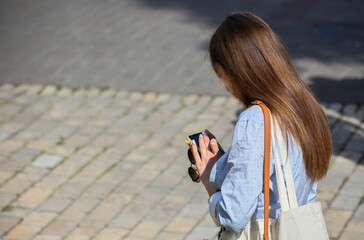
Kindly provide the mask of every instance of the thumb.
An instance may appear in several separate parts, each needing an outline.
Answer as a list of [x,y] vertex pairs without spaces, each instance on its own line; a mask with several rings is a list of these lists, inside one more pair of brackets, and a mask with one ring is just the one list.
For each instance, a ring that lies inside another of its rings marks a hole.
[[214,155],[218,153],[219,152],[218,143],[217,145],[217,140],[214,138],[212,138],[210,142],[211,150]]

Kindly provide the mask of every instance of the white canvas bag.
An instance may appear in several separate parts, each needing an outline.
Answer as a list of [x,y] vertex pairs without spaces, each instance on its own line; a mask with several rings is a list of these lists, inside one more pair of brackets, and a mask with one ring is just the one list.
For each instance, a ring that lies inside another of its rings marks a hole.
[[[265,105],[258,101],[259,106],[265,109],[265,121],[270,119],[272,142],[275,165],[275,171],[277,178],[278,189],[282,212],[279,214],[277,219],[269,219],[268,235],[270,240],[329,240],[325,222],[323,216],[320,202],[311,203],[306,205],[298,206],[290,164],[287,153],[287,148],[280,128],[276,120],[266,116],[267,112],[270,114]],[[264,228],[264,219],[256,220],[254,213],[246,229],[243,230],[238,240],[269,240],[263,238]],[[275,136],[276,136],[279,148],[283,161],[283,169],[286,179],[286,183],[284,180],[278,153],[276,141]],[[230,238],[225,238],[222,234],[222,240],[228,239]],[[269,217],[265,214],[265,218]],[[270,164],[266,162],[263,164]]]

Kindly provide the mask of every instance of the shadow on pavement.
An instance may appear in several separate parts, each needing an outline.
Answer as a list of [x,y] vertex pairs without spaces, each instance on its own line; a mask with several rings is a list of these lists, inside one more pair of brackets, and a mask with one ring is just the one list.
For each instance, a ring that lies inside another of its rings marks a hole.
[[310,84],[310,87],[315,94],[321,102],[332,103],[332,102],[349,103],[362,103],[361,99],[363,98],[364,92],[364,78],[345,78],[341,80],[336,80],[323,77],[311,77],[312,84]]
[[[233,11],[246,11],[251,12],[257,15],[267,22],[279,35],[294,59],[305,58],[311,58],[323,61],[341,60],[343,61],[348,60],[360,62],[364,62],[364,20],[362,16],[364,9],[364,2],[359,0],[344,1],[336,0],[330,1],[310,0],[306,1],[296,0],[289,1],[287,0],[277,1],[261,0],[251,1],[232,0],[223,2],[218,0],[206,1],[194,1],[190,0],[182,1],[148,0],[138,0],[143,4],[152,8],[179,9],[185,11],[188,15],[188,19],[184,21],[194,24],[206,25],[215,28],[223,18]],[[201,46],[206,51],[208,43],[202,43]]]

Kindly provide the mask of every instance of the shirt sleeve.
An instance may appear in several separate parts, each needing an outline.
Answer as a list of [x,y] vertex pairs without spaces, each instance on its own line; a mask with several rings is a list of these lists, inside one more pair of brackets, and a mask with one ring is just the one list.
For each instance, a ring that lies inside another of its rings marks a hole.
[[316,201],[317,189],[317,182],[315,182],[312,186],[312,187],[309,194],[307,198],[307,200],[306,204],[312,203]]
[[209,199],[209,211],[214,223],[218,226],[222,226],[233,232],[241,232],[247,225],[251,217],[256,210],[258,202],[258,197],[263,189],[263,175],[264,153],[264,122],[263,113],[259,120],[255,119],[241,120],[236,124],[234,131],[231,149],[227,158],[227,173],[221,187],[221,191],[214,193]]

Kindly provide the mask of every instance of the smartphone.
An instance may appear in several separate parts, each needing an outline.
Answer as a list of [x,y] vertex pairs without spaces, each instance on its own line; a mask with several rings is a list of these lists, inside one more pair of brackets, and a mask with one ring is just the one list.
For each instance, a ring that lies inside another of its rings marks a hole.
[[[188,136],[187,135],[187,140],[191,141],[194,140],[195,140],[197,148],[197,149],[200,153],[199,142],[199,136],[200,134],[204,135],[204,132],[197,132],[199,133],[192,134]],[[222,156],[225,152],[219,143],[218,144],[218,146],[221,154]]]

